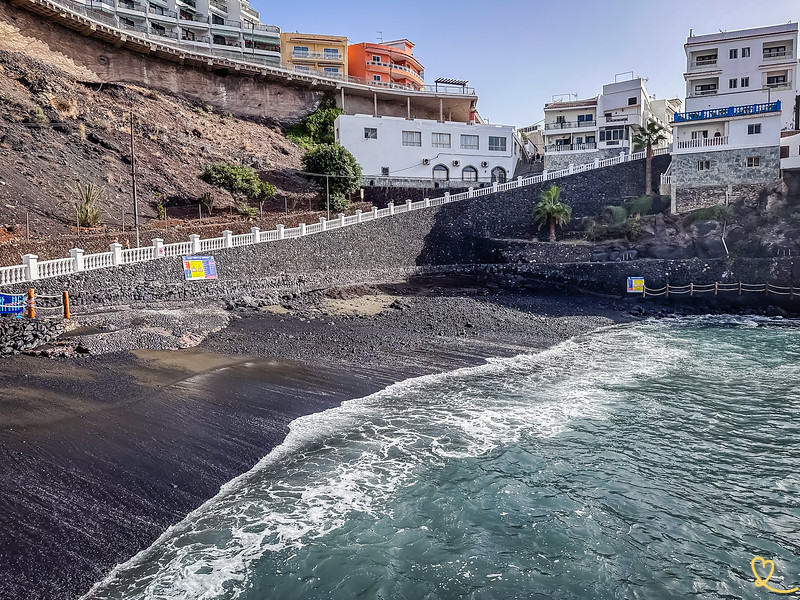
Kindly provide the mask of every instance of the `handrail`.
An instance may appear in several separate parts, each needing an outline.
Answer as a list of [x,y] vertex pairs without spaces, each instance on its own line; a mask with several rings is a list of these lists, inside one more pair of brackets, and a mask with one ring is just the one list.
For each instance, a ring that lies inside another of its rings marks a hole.
[[720,118],[725,118],[775,112],[781,112],[781,101],[777,100],[773,102],[762,103],[740,106],[735,106],[680,113],[674,113],[674,123],[682,122]]
[[[541,175],[525,178],[521,177],[506,183],[479,188],[471,188],[466,192],[455,194],[445,193],[441,197],[395,205],[390,203],[389,207],[382,209],[373,208],[371,212],[356,211],[355,215],[346,216],[342,214],[329,221],[323,219],[318,223],[288,228],[280,225],[274,230],[262,232],[256,228],[249,234],[233,235],[230,231],[223,232],[223,237],[203,239],[194,236],[192,241],[164,245],[160,239],[154,240],[152,246],[123,250],[119,244],[112,244],[110,252],[85,255],[80,250],[75,256],[39,262],[36,256],[28,255],[23,257],[24,264],[0,268],[0,287],[91,270],[113,267],[169,257],[201,253],[254,244],[279,242],[284,239],[301,237],[339,228],[353,226],[379,218],[386,218],[397,214],[441,206],[446,204],[537,184],[563,177],[645,158],[645,151],[632,154],[621,154],[617,157],[585,163],[554,171],[544,171]],[[668,154],[668,147],[654,148],[653,155]]]

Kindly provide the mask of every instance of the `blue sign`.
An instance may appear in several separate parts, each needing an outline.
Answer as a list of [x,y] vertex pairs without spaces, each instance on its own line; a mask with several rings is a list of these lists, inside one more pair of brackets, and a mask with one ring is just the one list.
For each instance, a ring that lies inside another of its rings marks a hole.
[[183,256],[183,261],[185,280],[198,280],[217,279],[217,274],[214,256]]
[[16,314],[17,316],[21,316],[25,309],[25,295],[18,295],[0,294],[0,314]]

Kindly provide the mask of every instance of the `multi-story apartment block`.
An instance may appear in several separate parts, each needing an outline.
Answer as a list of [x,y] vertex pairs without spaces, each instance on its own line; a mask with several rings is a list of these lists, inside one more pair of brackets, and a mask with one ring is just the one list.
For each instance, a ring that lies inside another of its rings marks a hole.
[[602,94],[594,98],[566,102],[556,101],[545,105],[545,166],[548,170],[565,168],[570,164],[579,164],[632,152],[631,140],[635,130],[653,120],[665,127],[668,139],[664,144],[671,142],[671,128],[669,123],[681,104],[680,100],[657,100],[649,96],[643,78],[632,79],[604,85]]
[[348,74],[348,42],[347,37],[283,32],[281,36],[281,62],[296,71],[301,72],[319,73],[323,75],[346,78]]
[[668,177],[674,210],[680,212],[714,204],[734,201],[744,196],[757,194],[763,186],[780,177],[780,132],[794,129],[796,92],[798,25],[790,24],[696,36],[690,34],[685,45],[686,63],[686,112],[674,114],[673,128],[674,136],[673,159]]
[[212,50],[216,53],[233,57],[256,59],[277,65],[280,61],[280,28],[261,23],[258,11],[252,8],[247,0],[148,0],[144,3],[134,0],[77,0],[94,11],[102,13],[115,19],[119,27],[132,33],[154,36],[161,42],[187,46],[195,51]]
[[511,126],[479,124],[471,125],[459,122],[358,115],[340,115],[335,122],[335,139],[352,153],[362,167],[365,179],[392,178],[406,185],[414,185],[413,180],[419,180],[421,184],[437,187],[464,187],[493,182],[503,183],[513,176],[522,152],[521,142]]
[[349,46],[348,62],[350,75],[375,85],[395,86],[412,89],[422,89],[424,85],[424,69],[422,64],[414,57],[412,52],[414,45],[407,39],[395,40],[379,44],[363,43]]

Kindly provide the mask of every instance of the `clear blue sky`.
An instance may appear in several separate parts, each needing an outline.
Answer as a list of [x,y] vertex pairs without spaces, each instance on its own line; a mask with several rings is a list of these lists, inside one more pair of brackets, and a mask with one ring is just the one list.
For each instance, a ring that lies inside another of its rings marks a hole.
[[660,98],[673,97],[684,98],[684,43],[691,27],[698,34],[779,24],[800,19],[800,0],[745,1],[741,0],[710,0],[702,1],[608,0],[601,2],[585,0],[510,0],[478,1],[408,0],[387,3],[359,0],[336,2],[313,0],[274,3],[263,0],[250,0],[266,23],[277,25],[283,30],[348,36],[350,43],[377,42],[380,29],[384,40],[407,38],[416,44],[414,54],[425,67],[427,83],[441,76],[467,80],[477,89],[479,114],[493,122],[525,127],[543,118],[543,106],[554,94],[577,93],[580,98],[597,96],[604,83],[613,82],[615,74],[633,70],[636,75],[649,78],[648,91]]

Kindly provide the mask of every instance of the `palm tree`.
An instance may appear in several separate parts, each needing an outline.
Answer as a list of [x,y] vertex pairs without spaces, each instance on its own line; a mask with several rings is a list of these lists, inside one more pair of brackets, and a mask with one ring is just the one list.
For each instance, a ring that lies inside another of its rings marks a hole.
[[553,184],[549,189],[542,191],[539,202],[533,206],[533,217],[539,224],[539,230],[546,224],[549,224],[549,242],[556,242],[555,231],[555,227],[565,225],[571,218],[572,207],[560,201],[561,188]]
[[652,170],[653,146],[667,139],[665,128],[659,124],[653,121],[649,121],[645,127],[640,127],[633,135],[632,140],[635,146],[642,147],[646,147],[646,188],[645,193],[648,197],[652,195]]

